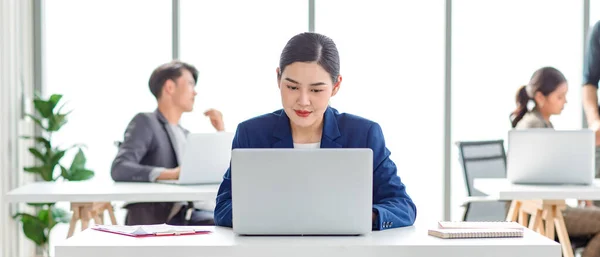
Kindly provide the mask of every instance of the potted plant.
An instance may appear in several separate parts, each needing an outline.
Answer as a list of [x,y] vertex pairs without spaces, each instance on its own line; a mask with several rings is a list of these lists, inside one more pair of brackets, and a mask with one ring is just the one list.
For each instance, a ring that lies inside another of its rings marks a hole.
[[[47,99],[43,99],[38,95],[35,96],[33,104],[37,114],[27,114],[41,130],[41,135],[37,136],[22,136],[22,138],[34,141],[33,146],[29,148],[29,152],[32,154],[36,161],[36,166],[31,166],[23,169],[27,172],[36,174],[44,181],[56,181],[61,179],[71,181],[77,181],[88,180],[94,176],[94,172],[86,168],[86,158],[82,149],[83,145],[75,145],[64,148],[52,144],[52,138],[53,134],[59,131],[67,122],[67,117],[70,113],[70,111],[63,114],[62,110],[65,104],[58,108],[56,108],[63,95],[53,94]],[[27,238],[34,242],[39,249],[43,250],[44,255],[49,256],[49,239],[50,233],[56,224],[61,223],[68,223],[70,220],[70,213],[55,206],[55,203],[28,203],[28,205],[36,207],[33,213],[20,212],[13,216],[14,219],[18,219],[21,223],[23,232]],[[78,150],[69,165],[65,167],[63,158],[69,150]]]

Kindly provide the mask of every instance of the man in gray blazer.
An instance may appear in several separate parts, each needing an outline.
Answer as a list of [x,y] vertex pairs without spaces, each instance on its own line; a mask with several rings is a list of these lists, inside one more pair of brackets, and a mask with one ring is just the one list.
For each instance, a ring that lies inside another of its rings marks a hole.
[[[139,113],[131,120],[124,134],[124,139],[112,164],[111,175],[114,181],[139,182],[153,182],[159,179],[178,179],[186,136],[189,132],[178,124],[183,113],[192,111],[196,94],[195,87],[199,73],[194,66],[178,61],[173,61],[162,65],[154,70],[149,80],[150,90],[157,100],[159,106],[153,113]],[[214,225],[213,212],[209,211],[190,208],[185,203],[171,202],[155,203],[131,203],[126,205],[127,213],[125,224],[130,225],[157,224],[166,223],[176,225],[186,224],[195,225]],[[209,117],[214,128],[218,131],[224,131],[224,125],[221,112],[211,109],[203,113]]]

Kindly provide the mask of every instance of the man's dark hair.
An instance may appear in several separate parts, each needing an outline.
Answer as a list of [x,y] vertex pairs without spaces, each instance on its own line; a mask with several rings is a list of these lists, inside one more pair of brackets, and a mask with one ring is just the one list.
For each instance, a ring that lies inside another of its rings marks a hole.
[[149,86],[150,90],[157,100],[160,98],[163,86],[167,80],[175,80],[182,76],[182,73],[184,69],[189,71],[192,75],[195,83],[197,83],[198,73],[197,69],[192,65],[176,60],[175,60],[168,63],[166,63],[156,68],[152,73],[149,80]]

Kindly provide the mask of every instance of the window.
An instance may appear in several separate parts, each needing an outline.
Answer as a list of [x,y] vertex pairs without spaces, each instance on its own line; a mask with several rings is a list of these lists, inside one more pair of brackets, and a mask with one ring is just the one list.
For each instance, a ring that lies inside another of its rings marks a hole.
[[443,211],[442,195],[443,175],[444,41],[445,6],[443,1],[409,2],[381,0],[366,2],[322,0],[316,2],[316,15],[315,30],[330,37],[335,41],[340,53],[343,82],[339,92],[332,100],[332,106],[340,111],[359,115],[377,122],[381,125],[386,139],[386,143],[392,154],[391,158],[398,166],[398,174],[407,187],[407,191],[417,206],[417,222],[422,221],[441,220]]
[[[95,171],[94,181],[102,182],[111,181],[110,168],[117,151],[113,144],[114,140],[122,140],[125,128],[136,113],[152,111],[156,108],[156,101],[148,89],[148,79],[154,68],[161,64],[171,60],[171,0],[89,1],[65,0],[45,1],[44,23],[45,27],[45,93],[50,94],[63,94],[67,103],[66,110],[73,110],[65,127],[53,137],[53,143],[67,146],[78,142],[87,145],[86,155],[88,159],[88,167]],[[53,230],[53,243],[63,240],[67,232],[67,225],[62,226]],[[72,160],[71,156],[67,156],[63,159],[68,161]],[[60,206],[68,210],[68,205]]]
[[198,93],[194,112],[185,114],[182,120],[182,125],[194,132],[207,132],[214,131],[208,119],[202,113],[209,108],[216,108],[223,113],[226,131],[234,132],[238,123],[250,118],[280,109],[281,103],[276,77],[276,69],[279,63],[279,57],[284,46],[292,36],[308,30],[308,0],[286,0],[236,1],[232,0],[214,1],[199,1],[181,0],[181,60],[195,65],[199,71],[199,77],[196,89]]
[[73,109],[68,124],[53,138],[56,142],[66,145],[77,143],[83,143],[87,145],[88,166],[96,172],[95,180],[110,181],[110,167],[117,150],[113,144],[114,140],[122,140],[125,127],[137,112],[152,112],[156,107],[156,101],[148,88],[148,78],[155,67],[171,60],[171,0],[155,1],[89,1],[61,0],[59,1],[47,1],[45,5],[45,53],[46,92],[62,94],[68,103],[66,109]]
[[[582,2],[565,0],[548,2],[543,0],[517,1],[495,1],[457,0],[453,2],[452,81],[452,142],[459,141],[506,139],[510,126],[509,115],[515,108],[515,94],[520,86],[528,83],[534,71],[544,66],[552,66],[563,72],[569,83],[568,103],[560,116],[550,118],[556,129],[574,129],[581,128],[582,118],[580,90],[581,84],[583,38],[581,24],[583,9]],[[452,161],[453,169],[453,200],[460,200],[460,196],[466,196],[463,174],[458,161],[457,148],[453,147]],[[458,208],[453,211],[454,216],[460,214]],[[459,202],[454,202],[452,206],[458,206]]]

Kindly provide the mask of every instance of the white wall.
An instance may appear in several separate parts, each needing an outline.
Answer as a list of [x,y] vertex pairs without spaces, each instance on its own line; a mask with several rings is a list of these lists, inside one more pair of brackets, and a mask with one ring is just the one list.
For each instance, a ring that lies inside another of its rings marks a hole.
[[23,165],[32,162],[31,158],[27,154],[27,143],[18,139],[19,135],[31,134],[33,129],[32,123],[21,119],[22,109],[21,100],[25,97],[26,101],[30,101],[33,89],[33,41],[32,18],[33,8],[32,1],[10,0],[0,0],[0,225],[0,257],[31,256],[35,248],[22,234],[18,223],[13,220],[11,216],[17,211],[18,206],[14,204],[9,205],[5,200],[5,193],[21,184],[32,181],[31,177],[20,175]]

